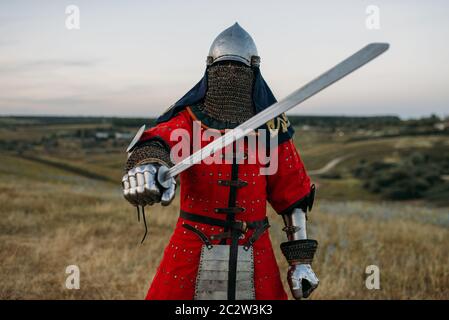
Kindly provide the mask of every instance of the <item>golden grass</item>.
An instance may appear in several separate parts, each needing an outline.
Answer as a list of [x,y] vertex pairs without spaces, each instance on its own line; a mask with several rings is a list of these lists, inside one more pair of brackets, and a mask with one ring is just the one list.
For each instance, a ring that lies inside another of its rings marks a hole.
[[[88,152],[77,145],[69,148],[65,145],[51,153],[37,152],[32,154],[50,161],[46,164],[10,155],[0,154],[0,299],[142,299],[145,295],[177,218],[179,209],[178,200],[168,208],[155,207],[147,209],[150,231],[146,242],[142,246],[143,225],[137,223],[135,210],[122,199],[119,180],[125,155],[113,150],[93,149]],[[421,203],[377,203],[379,197],[365,193],[359,181],[346,177],[342,179],[318,179],[318,199],[309,221],[309,235],[320,242],[314,266],[321,282],[311,299],[449,299],[449,294],[449,212],[448,208],[427,208]],[[383,139],[347,143],[339,136],[310,133],[297,134],[303,159],[309,169],[318,169],[332,159],[343,154],[355,153],[355,157],[344,162],[343,169],[357,163],[360,157],[393,157],[396,150],[409,147],[420,148],[439,141],[442,137],[425,137],[426,143],[421,143],[421,138],[407,138]],[[285,240],[281,219],[270,210],[271,226],[270,233],[284,279],[287,265],[279,250],[279,243]],[[65,288],[65,268],[72,264],[79,265],[81,273],[81,290],[69,290]],[[381,290],[368,290],[365,286],[365,267],[372,264],[379,266],[381,274]],[[7,133],[26,138],[39,136],[41,128],[20,128],[15,132],[0,129],[0,138]],[[118,180],[116,184],[91,179],[81,176],[68,167]],[[63,166],[50,165],[56,161]],[[55,132],[62,128],[54,127]],[[361,199],[372,201],[355,201]]]
[[[144,226],[137,223],[135,211],[122,199],[119,185],[95,181],[40,164],[21,159],[1,156],[0,172],[0,294],[0,299],[142,299],[145,295],[177,218],[179,207],[177,201],[168,208],[155,207],[147,210],[149,218],[149,235],[144,245],[139,245]],[[314,267],[322,282],[311,298],[319,299],[449,299],[449,259],[447,253],[449,217],[447,209],[430,209],[413,205],[385,203],[321,201],[318,197],[317,205],[309,217],[310,236],[319,240],[320,244]],[[272,222],[271,235],[282,274],[286,273],[286,264],[278,248],[284,237],[280,218],[270,210],[269,214]],[[381,290],[369,290],[365,288],[364,272],[366,265],[378,264],[381,274]],[[79,265],[81,273],[81,290],[69,290],[65,288],[65,267],[72,264]]]

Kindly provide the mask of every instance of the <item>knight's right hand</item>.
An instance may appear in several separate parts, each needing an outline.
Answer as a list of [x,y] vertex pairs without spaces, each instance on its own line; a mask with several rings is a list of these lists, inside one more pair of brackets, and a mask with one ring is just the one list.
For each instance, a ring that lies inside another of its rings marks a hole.
[[122,177],[123,194],[126,200],[135,206],[139,206],[152,205],[159,202],[164,206],[168,206],[175,197],[176,183],[174,178],[170,179],[168,188],[165,188],[160,185],[157,180],[157,174],[161,166],[157,164],[146,164],[134,168]]

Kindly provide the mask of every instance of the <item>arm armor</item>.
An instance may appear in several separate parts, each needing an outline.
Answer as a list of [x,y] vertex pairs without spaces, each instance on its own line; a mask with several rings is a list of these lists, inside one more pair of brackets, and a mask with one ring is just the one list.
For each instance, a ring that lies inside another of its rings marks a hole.
[[173,165],[170,158],[170,150],[168,146],[162,141],[156,140],[158,139],[154,139],[145,142],[135,147],[132,152],[129,156],[125,166],[125,170],[126,172],[130,170],[135,167],[145,164],[152,163],[157,163],[164,166],[168,167],[172,167]]
[[282,230],[286,232],[288,241],[281,244],[281,250],[286,258],[290,265],[299,264],[311,264],[318,245],[316,240],[307,239],[306,225],[307,217],[307,210],[312,209],[315,192],[315,188],[313,184],[310,193],[305,197],[296,203],[294,208],[282,215],[285,226]]
[[313,259],[315,253],[317,249],[318,243],[316,240],[306,239],[301,240],[297,240],[285,242],[281,243],[281,250],[289,264],[289,265],[302,264],[312,264]]

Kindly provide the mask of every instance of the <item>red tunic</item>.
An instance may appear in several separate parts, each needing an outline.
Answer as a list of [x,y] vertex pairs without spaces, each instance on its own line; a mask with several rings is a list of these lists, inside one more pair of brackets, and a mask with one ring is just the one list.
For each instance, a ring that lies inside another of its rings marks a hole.
[[[263,220],[266,216],[266,202],[268,200],[277,213],[281,213],[293,206],[310,193],[310,180],[298,153],[291,139],[281,143],[278,147],[279,163],[277,172],[273,175],[260,175],[262,164],[258,161],[254,164],[238,164],[238,178],[247,182],[247,186],[237,189],[236,205],[245,208],[245,212],[237,213],[235,219],[249,221]],[[197,235],[181,226],[184,222],[192,224],[208,236],[222,232],[222,228],[206,224],[196,223],[179,218],[169,243],[164,251],[163,257],[146,297],[148,299],[193,299],[201,249],[203,243]],[[192,167],[180,174],[180,206],[182,211],[225,220],[225,215],[215,213],[215,208],[224,208],[228,206],[230,188],[219,184],[218,180],[230,180],[232,164],[207,164],[203,162]],[[268,231],[267,231],[253,244],[254,256],[254,282],[256,299],[288,299],[283,287]],[[170,139],[170,135],[174,129],[182,128],[192,137],[194,115],[188,108],[167,121],[147,130],[142,137],[141,142],[155,138],[163,139],[171,149],[177,142]],[[245,235],[245,239],[238,240],[242,245],[253,230],[249,230]],[[251,157],[251,152],[245,143],[245,150]],[[209,142],[202,142],[202,148]],[[215,239],[212,244],[219,243]],[[202,126],[201,133],[206,129]]]

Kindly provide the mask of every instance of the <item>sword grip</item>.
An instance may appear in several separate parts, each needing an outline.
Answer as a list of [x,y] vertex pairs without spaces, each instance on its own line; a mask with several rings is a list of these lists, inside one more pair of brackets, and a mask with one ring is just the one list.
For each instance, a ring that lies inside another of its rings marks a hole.
[[170,178],[168,175],[168,173],[169,169],[165,166],[161,166],[158,168],[157,177],[157,181],[164,189],[168,189],[170,186]]

